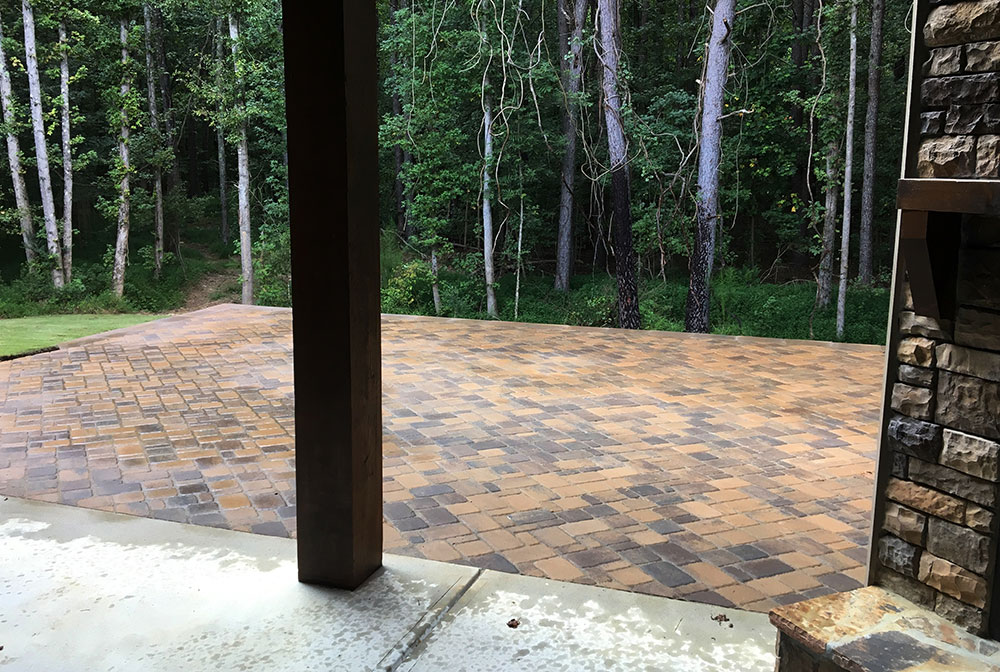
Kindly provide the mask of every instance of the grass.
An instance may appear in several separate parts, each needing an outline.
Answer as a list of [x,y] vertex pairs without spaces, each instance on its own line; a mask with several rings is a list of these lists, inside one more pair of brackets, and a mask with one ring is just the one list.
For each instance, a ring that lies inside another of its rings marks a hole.
[[69,315],[51,315],[10,319],[0,319],[0,356],[7,356],[30,352],[54,346],[62,342],[111,330],[151,321],[164,316],[151,314],[71,314]]

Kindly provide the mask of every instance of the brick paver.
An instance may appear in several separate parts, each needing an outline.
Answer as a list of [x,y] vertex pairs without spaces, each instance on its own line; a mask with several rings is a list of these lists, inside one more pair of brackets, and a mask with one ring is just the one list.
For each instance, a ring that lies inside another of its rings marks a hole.
[[[864,572],[883,351],[880,347],[393,316],[383,317],[385,547],[388,551],[533,575],[761,610],[778,604],[858,586]],[[295,535],[295,509],[290,314],[287,310],[221,306],[75,342],[62,350],[0,364],[0,490],[3,494],[268,534]]]

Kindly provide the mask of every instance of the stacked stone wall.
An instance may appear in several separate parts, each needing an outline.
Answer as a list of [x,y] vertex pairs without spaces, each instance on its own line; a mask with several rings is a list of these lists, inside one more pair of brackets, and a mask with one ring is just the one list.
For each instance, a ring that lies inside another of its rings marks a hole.
[[891,469],[876,537],[878,565],[874,582],[913,600],[978,635],[988,631],[996,565],[1000,492],[1000,219],[967,218],[963,226],[963,243],[960,255],[956,314],[940,321],[916,314],[905,290],[905,306],[898,318],[901,337],[897,352],[898,364],[886,429]]
[[930,55],[923,65],[923,78],[919,93],[921,110],[920,123],[921,138],[917,155],[917,178],[1000,178],[1000,0],[972,0],[937,4],[931,8],[923,30],[923,41]]

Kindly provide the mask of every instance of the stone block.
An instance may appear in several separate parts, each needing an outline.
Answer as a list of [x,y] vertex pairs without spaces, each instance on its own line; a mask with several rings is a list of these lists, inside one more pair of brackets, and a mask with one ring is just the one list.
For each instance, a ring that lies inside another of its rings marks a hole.
[[902,363],[928,368],[934,367],[935,361],[935,342],[929,339],[921,337],[902,338],[897,350],[897,358]]
[[983,42],[978,42],[965,45],[966,71],[971,72],[983,72],[1000,70],[1000,41],[987,41]]
[[923,514],[893,502],[887,502],[885,509],[884,530],[909,543],[919,546],[924,546],[924,536],[927,526],[927,516]]
[[975,137],[967,135],[961,136],[945,136],[925,139],[921,142],[918,152],[917,172],[919,178],[969,178],[974,176],[976,167],[975,158]]
[[920,114],[920,132],[922,137],[933,136],[937,136],[942,134],[944,122],[944,112],[939,110],[937,111],[925,112]]
[[943,432],[943,447],[939,461],[943,465],[985,480],[995,482],[1000,480],[1000,443],[977,436],[945,428]]
[[936,370],[902,364],[898,370],[898,381],[909,385],[932,388],[936,387],[936,378],[937,374]]
[[923,67],[923,72],[924,76],[934,76],[955,75],[960,73],[962,66],[962,61],[964,46],[959,44],[958,46],[937,48],[929,50],[929,56]]
[[929,486],[962,499],[968,500],[989,508],[996,508],[996,484],[969,475],[950,468],[916,459],[911,459],[909,463],[909,476],[914,482]]
[[889,445],[892,449],[930,461],[936,461],[943,445],[943,428],[939,425],[900,415],[892,416],[888,424],[887,433]]
[[887,589],[920,606],[933,609],[938,593],[933,589],[915,580],[883,567],[879,572],[874,582],[877,585]]
[[933,608],[936,613],[968,631],[977,635],[984,635],[987,624],[983,610],[966,604],[944,594],[938,593]]
[[980,575],[985,574],[989,563],[989,554],[990,538],[969,528],[932,517],[927,524],[926,548],[933,554],[946,559]]
[[900,383],[896,383],[893,387],[891,406],[893,410],[910,417],[925,420],[932,420],[934,416],[934,390],[926,388],[912,386]]
[[976,176],[982,178],[995,178],[1000,176],[1000,135],[983,135],[978,137],[976,144]]
[[951,340],[953,327],[949,320],[938,320],[931,317],[919,315],[911,311],[902,311],[899,317],[900,333],[910,336],[916,335],[936,339]]
[[957,344],[985,350],[1000,351],[1000,314],[978,310],[967,307],[961,307],[958,311],[955,330],[955,340]]
[[921,100],[924,106],[932,108],[944,108],[950,105],[983,105],[997,102],[1000,89],[1000,73],[982,73],[977,74],[943,77],[929,77],[924,79],[921,85]]
[[974,307],[1000,311],[1000,249],[962,249],[960,257],[957,288],[959,304]]
[[1000,353],[980,350],[947,343],[937,346],[936,351],[937,366],[943,370],[984,379],[989,381],[1000,382]]
[[935,7],[929,12],[927,20],[923,28],[924,44],[929,47],[945,46],[976,41],[990,40],[1000,38],[1000,0],[981,0],[960,2]]
[[952,105],[948,108],[944,123],[944,132],[951,135],[980,135],[1000,132],[1000,104],[988,104],[984,105]]
[[901,479],[908,479],[908,456],[903,453],[892,451],[892,467],[891,472],[894,477]]
[[916,577],[919,570],[922,549],[890,534],[883,534],[880,538],[878,544],[879,559],[882,566],[897,572],[905,576]]
[[891,500],[917,510],[957,523],[961,523],[965,520],[966,502],[962,500],[910,481],[906,481],[896,478],[890,478],[886,491],[887,498]]
[[988,510],[975,504],[966,503],[965,525],[979,532],[988,533],[992,533],[993,520],[994,514]]
[[967,376],[941,371],[938,378],[936,420],[940,424],[969,433],[992,439],[1000,439],[1000,383],[993,382]]
[[925,551],[921,554],[920,565],[917,578],[922,582],[956,599],[979,608],[984,608],[987,591],[987,587],[985,579],[951,562]]

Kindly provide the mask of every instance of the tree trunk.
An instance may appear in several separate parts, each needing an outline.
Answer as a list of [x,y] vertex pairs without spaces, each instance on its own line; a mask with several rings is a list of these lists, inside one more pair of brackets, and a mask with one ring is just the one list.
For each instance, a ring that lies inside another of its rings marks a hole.
[[[484,97],[484,163],[482,184],[483,192],[483,204],[482,208],[483,222],[483,247],[486,291],[487,301],[487,312],[489,316],[494,318],[498,317],[494,285],[493,227],[491,203],[491,171],[493,167],[493,127],[492,106],[490,96],[487,92]],[[488,80],[484,87],[489,88]]]
[[821,309],[829,306],[832,294],[833,272],[833,264],[835,256],[837,209],[839,185],[837,183],[836,162],[839,149],[835,142],[830,141],[826,161],[826,186],[824,220],[822,232],[822,248],[817,281],[817,304]]
[[433,300],[436,315],[441,315],[442,311],[442,306],[438,278],[439,265],[437,251],[437,247],[433,246],[431,250],[432,292]]
[[849,268],[851,221],[853,150],[856,94],[857,46],[857,0],[852,0],[850,30],[850,58],[848,103],[845,144],[846,148],[844,180],[843,218],[841,248],[841,257],[836,324],[837,339],[842,339],[844,335],[847,285]]
[[523,176],[520,186],[520,205],[516,260],[516,279],[515,290],[514,313],[514,320],[516,321],[518,317],[521,278],[522,260],[522,250],[524,219],[524,193]]
[[51,258],[51,274],[54,286],[60,288],[64,286],[64,277],[60,234],[56,218],[46,140],[46,130],[44,124],[41,95],[41,88],[36,51],[36,44],[33,8],[29,0],[22,0],[22,8],[25,43],[25,67],[28,75],[31,117],[34,135],[35,149],[48,252]]
[[237,148],[238,170],[238,220],[240,239],[242,280],[242,302],[250,306],[254,301],[254,280],[252,258],[252,244],[251,240],[249,155],[245,103],[242,96],[243,85],[239,62],[239,28],[236,15],[229,14],[229,31],[237,85],[237,89],[240,93],[239,105],[242,113],[239,125],[240,140]]
[[118,147],[121,166],[121,174],[118,215],[117,220],[117,233],[112,274],[112,290],[117,297],[123,297],[125,273],[128,251],[130,219],[130,176],[131,168],[129,154],[129,124],[127,100],[131,90],[131,76],[129,72],[128,27],[126,19],[122,18],[120,22],[121,62],[123,70],[120,91],[121,102]]
[[[228,247],[230,243],[230,236],[228,214],[227,173],[226,150],[224,133],[221,123],[216,123],[217,156],[219,179],[220,218],[220,235],[223,243]],[[222,42],[222,22],[221,18],[216,21],[215,48],[217,64],[216,86],[220,92],[222,88],[222,69],[224,61],[224,46]],[[217,106],[217,114],[221,118],[223,111],[222,101],[220,96]]]
[[[144,19],[147,81],[147,91],[150,121],[150,127],[156,139],[155,147],[157,151],[162,150],[161,134],[158,111],[154,57],[152,9],[148,3],[143,6]],[[159,157],[155,157],[153,168],[154,206],[154,228],[155,232],[154,249],[154,274],[158,279],[162,272],[164,248],[164,221],[162,173]]]
[[[395,175],[394,188],[395,222],[397,233],[402,236],[405,234],[406,226],[405,192],[404,183],[402,179],[402,171],[404,163],[402,145],[395,144],[393,148]],[[391,100],[392,116],[397,119],[402,116],[402,103],[397,84],[394,85]],[[399,56],[395,49],[390,54],[390,63],[389,72],[394,76],[398,76],[400,67],[399,62]],[[399,9],[398,0],[390,0],[389,5],[390,19],[395,27],[397,13]]]
[[61,125],[63,177],[62,263],[65,282],[70,282],[72,278],[73,226],[73,175],[69,83],[68,40],[66,22],[64,18],[58,25],[59,44],[61,57],[60,64]]
[[175,131],[170,74],[167,67],[165,49],[163,37],[165,33],[161,10],[154,7],[153,14],[155,33],[157,37],[156,44],[156,66],[159,77],[159,85],[161,97],[163,104],[163,123],[167,142],[173,154],[168,182],[168,187],[172,188],[180,183],[179,165],[177,159],[177,152],[179,139]]
[[27,189],[21,163],[20,144],[14,128],[14,117],[10,75],[3,45],[2,21],[0,21],[0,107],[4,124],[7,128],[6,141],[16,206],[18,211],[22,239],[26,260],[30,263],[36,259],[33,223]]
[[883,37],[884,0],[872,0],[871,33],[868,72],[868,96],[865,125],[865,140],[860,229],[860,257],[859,278],[862,283],[869,284],[873,281],[873,249],[874,189],[875,183],[877,139],[877,117],[880,98],[880,83]]
[[[583,62],[583,32],[589,0],[559,0],[557,10],[559,22],[559,51],[565,97],[563,128],[566,143],[562,165],[556,263],[555,290],[568,292],[572,266],[572,227],[574,203],[574,186],[576,169],[578,97],[580,91]],[[568,13],[572,2],[572,16]]]
[[612,203],[615,249],[615,263],[618,292],[619,327],[623,328],[640,329],[640,320],[636,271],[636,259],[633,244],[628,166],[627,142],[621,117],[621,105],[618,80],[620,31],[619,26],[619,8],[617,0],[598,0],[599,26],[605,125],[607,130],[611,176]]
[[710,280],[714,262],[717,221],[719,217],[719,170],[721,155],[723,104],[731,46],[730,37],[734,18],[735,0],[717,0],[707,52],[704,79],[701,89],[702,108],[697,190],[695,242],[690,261],[690,281],[686,313],[686,331],[708,333],[710,324]]

